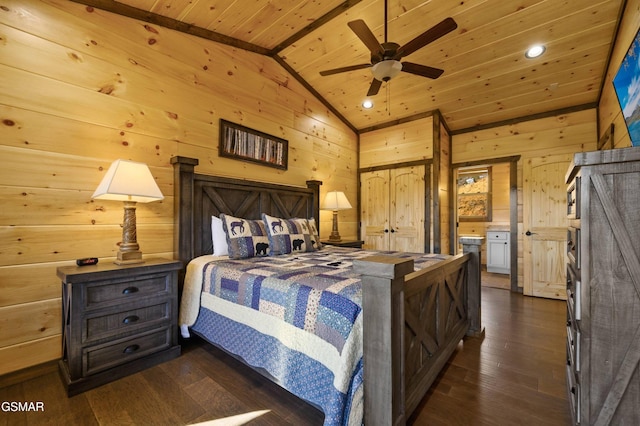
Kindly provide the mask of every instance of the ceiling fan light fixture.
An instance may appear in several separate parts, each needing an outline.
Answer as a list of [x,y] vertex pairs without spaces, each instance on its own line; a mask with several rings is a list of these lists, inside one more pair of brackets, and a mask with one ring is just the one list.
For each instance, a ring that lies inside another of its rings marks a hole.
[[382,81],[388,81],[392,78],[398,75],[402,70],[402,65],[399,61],[395,60],[384,60],[379,62],[372,66],[372,73],[375,79]]
[[371,109],[373,106],[373,101],[369,100],[371,99],[367,99],[362,102],[362,107],[366,109]]

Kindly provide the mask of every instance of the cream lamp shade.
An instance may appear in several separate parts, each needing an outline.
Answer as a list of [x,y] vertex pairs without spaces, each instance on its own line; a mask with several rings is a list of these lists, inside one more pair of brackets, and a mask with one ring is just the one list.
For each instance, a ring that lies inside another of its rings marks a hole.
[[147,165],[143,163],[119,159],[113,162],[92,197],[94,199],[121,201],[132,201],[144,203],[165,199],[163,195],[155,181]]
[[327,193],[321,204],[321,209],[326,210],[333,210],[333,222],[332,231],[328,241],[335,242],[340,242],[341,238],[338,229],[338,224],[337,211],[351,209],[352,207],[344,193],[340,191],[332,191]]
[[92,196],[92,199],[118,201],[124,201],[124,213],[122,239],[117,255],[116,264],[127,264],[144,263],[137,239],[136,218],[135,214],[137,202],[145,203],[162,200],[164,197],[146,164],[127,160],[117,160],[113,162]]
[[322,203],[321,208],[325,210],[331,210],[336,211],[350,209],[353,208],[343,192],[339,191],[332,191],[327,193]]

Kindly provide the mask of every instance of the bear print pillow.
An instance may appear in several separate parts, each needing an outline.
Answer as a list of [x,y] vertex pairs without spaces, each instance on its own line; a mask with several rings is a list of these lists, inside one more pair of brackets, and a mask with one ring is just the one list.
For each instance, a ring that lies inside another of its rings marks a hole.
[[228,245],[229,258],[237,259],[269,255],[269,238],[262,220],[250,220],[236,217],[224,214],[220,214]]
[[262,216],[267,231],[272,255],[288,254],[294,252],[299,252],[316,251],[316,241],[312,237],[310,228],[307,219],[296,218],[292,219],[286,219],[270,216],[263,213]]

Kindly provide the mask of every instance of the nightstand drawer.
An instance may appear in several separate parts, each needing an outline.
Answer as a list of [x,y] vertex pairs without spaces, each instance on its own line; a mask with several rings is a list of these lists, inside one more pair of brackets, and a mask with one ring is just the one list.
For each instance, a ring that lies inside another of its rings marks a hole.
[[132,302],[152,296],[156,296],[164,294],[168,295],[171,290],[167,274],[160,275],[150,275],[138,277],[134,280],[127,278],[119,280],[107,281],[94,285],[87,285],[84,290],[84,304],[87,309],[96,309],[105,306],[109,306]]
[[146,333],[127,339],[87,348],[83,352],[83,375],[90,375],[134,360],[170,347],[171,345],[171,331],[167,328]]
[[169,300],[159,300],[157,298],[155,302],[148,301],[146,305],[138,308],[119,311],[94,317],[87,317],[85,327],[86,335],[83,335],[83,343],[88,343],[118,335],[122,337],[140,330],[148,328],[155,328],[167,325],[171,318],[171,304]]

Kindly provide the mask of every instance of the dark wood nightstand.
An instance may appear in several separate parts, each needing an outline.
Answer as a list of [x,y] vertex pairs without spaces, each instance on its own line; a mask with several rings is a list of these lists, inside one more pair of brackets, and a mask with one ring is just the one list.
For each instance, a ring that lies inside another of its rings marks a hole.
[[355,240],[342,240],[339,242],[332,241],[328,240],[321,240],[321,243],[325,245],[329,245],[343,247],[358,248],[362,248],[362,246],[364,242],[363,241]]
[[71,266],[57,268],[57,275],[62,281],[63,322],[62,327],[63,356],[59,364],[61,375],[66,385],[68,396],[74,395],[179,356],[181,351],[178,341],[178,291],[177,287],[178,273],[182,266],[181,262],[162,259],[146,259],[145,263],[121,266],[108,262],[83,267]]

